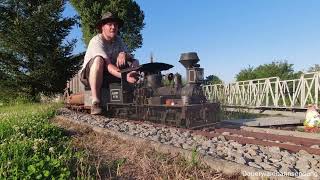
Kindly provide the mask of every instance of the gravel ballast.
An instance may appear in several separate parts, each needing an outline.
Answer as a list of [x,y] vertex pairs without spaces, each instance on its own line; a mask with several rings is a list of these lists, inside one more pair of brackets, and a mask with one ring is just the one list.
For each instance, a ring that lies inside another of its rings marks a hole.
[[[231,140],[227,141],[223,135],[209,139],[200,135],[195,135],[187,131],[182,131],[175,128],[156,126],[146,123],[138,124],[125,120],[112,118],[108,118],[101,116],[92,116],[88,114],[81,113],[77,113],[64,108],[58,111],[58,115],[71,119],[75,121],[89,124],[93,126],[106,129],[136,137],[154,141],[165,145],[192,151],[196,151],[202,155],[228,161],[234,162],[252,168],[252,173],[254,169],[259,169],[263,172],[268,173],[267,175],[275,176],[280,175],[292,176],[304,179],[318,179],[320,176],[320,156],[307,153],[308,152],[302,150],[297,153],[293,153],[279,148],[280,147],[267,147],[249,144],[243,145]],[[258,174],[243,174],[249,176]]]

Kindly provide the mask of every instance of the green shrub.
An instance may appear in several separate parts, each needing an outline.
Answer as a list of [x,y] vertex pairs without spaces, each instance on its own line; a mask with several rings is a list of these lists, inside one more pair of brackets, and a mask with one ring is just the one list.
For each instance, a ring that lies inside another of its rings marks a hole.
[[20,93],[15,90],[8,90],[1,88],[0,89],[0,107],[2,107],[10,105],[24,104],[36,101],[37,102],[39,102],[40,98],[41,97],[31,97],[23,93]]

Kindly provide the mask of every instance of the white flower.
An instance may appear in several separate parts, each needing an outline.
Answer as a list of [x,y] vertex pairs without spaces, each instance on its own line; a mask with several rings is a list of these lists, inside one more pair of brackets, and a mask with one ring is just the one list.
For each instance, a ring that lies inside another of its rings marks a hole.
[[50,153],[54,153],[54,148],[52,147],[50,147],[49,150]]

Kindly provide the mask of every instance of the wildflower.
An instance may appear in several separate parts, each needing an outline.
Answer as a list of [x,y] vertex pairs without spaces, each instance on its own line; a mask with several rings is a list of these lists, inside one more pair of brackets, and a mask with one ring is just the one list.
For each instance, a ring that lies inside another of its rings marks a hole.
[[22,138],[26,136],[24,135],[26,134],[22,133],[17,134]]
[[49,150],[50,153],[54,153],[54,148],[52,147],[50,147]]
[[40,139],[34,139],[34,143],[37,145],[40,144],[48,142],[46,141],[48,140]]

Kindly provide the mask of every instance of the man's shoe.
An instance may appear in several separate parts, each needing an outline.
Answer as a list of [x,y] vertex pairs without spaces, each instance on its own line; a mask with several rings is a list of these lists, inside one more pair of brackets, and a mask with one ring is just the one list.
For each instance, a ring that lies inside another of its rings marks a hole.
[[99,103],[97,102],[93,102],[92,106],[91,107],[91,115],[98,115],[102,113],[102,108],[101,108]]

